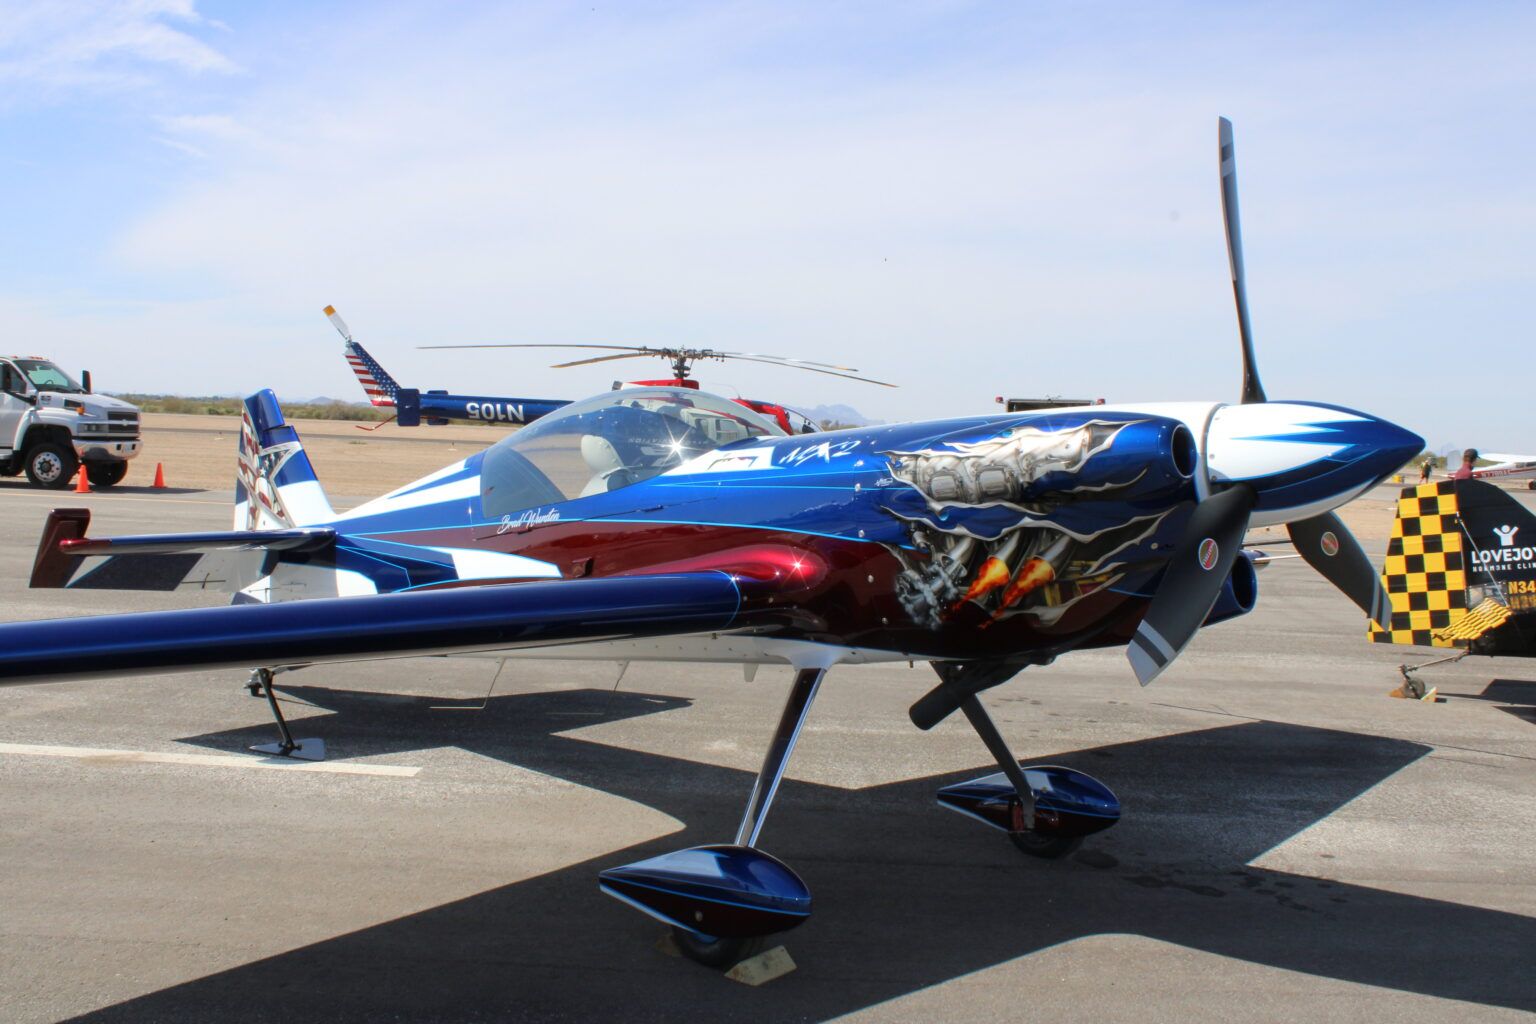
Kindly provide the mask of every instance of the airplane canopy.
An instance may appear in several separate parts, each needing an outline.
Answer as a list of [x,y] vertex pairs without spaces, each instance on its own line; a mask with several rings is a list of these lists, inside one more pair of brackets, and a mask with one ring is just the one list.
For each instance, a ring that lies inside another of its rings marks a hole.
[[769,419],[733,401],[701,391],[670,387],[642,387],[614,391],[570,404],[505,437],[485,453],[481,471],[482,501],[485,514],[493,517],[617,489],[652,477],[726,444],[763,436],[784,436],[784,431]]

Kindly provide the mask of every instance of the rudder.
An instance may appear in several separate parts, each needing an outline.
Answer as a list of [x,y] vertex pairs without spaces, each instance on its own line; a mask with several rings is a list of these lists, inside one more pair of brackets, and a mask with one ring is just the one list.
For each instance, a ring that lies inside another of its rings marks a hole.
[[[1372,642],[1446,648],[1467,647],[1507,621],[1511,615],[1506,575],[1499,569],[1506,557],[1499,552],[1513,550],[1517,560],[1522,548],[1512,544],[1514,536],[1527,527],[1536,545],[1536,518],[1501,490],[1476,480],[1445,480],[1403,489],[1399,498],[1382,579],[1392,605],[1388,629],[1368,623],[1368,635]],[[1523,569],[1536,569],[1535,550],[1528,565]]]
[[313,525],[334,518],[334,513],[296,431],[286,423],[272,390],[265,389],[244,399],[237,463],[233,528],[239,530],[271,530]]
[[333,306],[327,305],[323,311],[343,338],[345,357],[364,390],[371,404],[376,407],[396,407],[400,387],[393,377],[359,344],[354,341],[349,329]]

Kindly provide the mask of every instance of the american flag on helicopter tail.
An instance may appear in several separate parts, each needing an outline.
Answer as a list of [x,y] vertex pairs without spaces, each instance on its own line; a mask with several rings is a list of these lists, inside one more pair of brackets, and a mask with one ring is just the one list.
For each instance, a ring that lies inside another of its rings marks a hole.
[[323,311],[344,339],[345,358],[355,374],[373,406],[378,407],[396,407],[399,388],[398,384],[364,348],[353,340],[349,329],[333,306],[327,305]]

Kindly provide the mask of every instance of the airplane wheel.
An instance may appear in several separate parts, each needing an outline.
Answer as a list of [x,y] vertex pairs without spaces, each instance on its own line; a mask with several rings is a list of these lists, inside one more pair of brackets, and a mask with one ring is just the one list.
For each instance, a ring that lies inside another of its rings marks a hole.
[[728,969],[761,951],[765,943],[765,937],[736,938],[716,938],[706,939],[698,934],[673,926],[673,938],[678,948],[687,957],[707,966],[719,969]]
[[1022,831],[1009,833],[1009,837],[1017,848],[1025,854],[1046,859],[1058,859],[1066,856],[1075,851],[1082,843],[1082,837],[1047,836],[1037,832]]

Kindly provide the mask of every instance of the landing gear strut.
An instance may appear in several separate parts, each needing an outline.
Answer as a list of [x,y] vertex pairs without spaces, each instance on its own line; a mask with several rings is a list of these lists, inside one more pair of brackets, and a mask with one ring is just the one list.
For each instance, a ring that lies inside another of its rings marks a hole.
[[1107,787],[1086,773],[1055,765],[1021,766],[974,692],[958,705],[1001,769],[999,773],[941,789],[937,796],[939,803],[1007,833],[1015,846],[1027,855],[1050,859],[1063,857],[1080,847],[1083,837],[1110,827],[1120,819],[1119,801]]
[[709,966],[727,968],[758,951],[767,936],[793,928],[811,915],[811,897],[807,886],[788,866],[755,847],[807,714],[826,673],[826,667],[799,668],[732,844],[691,848],[600,873],[601,890],[672,926],[677,946],[684,955]]
[[277,756],[310,761],[325,760],[325,746],[323,740],[313,739],[295,740],[275,696],[272,685],[273,671],[265,667],[253,671],[247,686],[254,696],[261,691],[266,697],[280,733],[280,742],[250,746],[251,751]]

